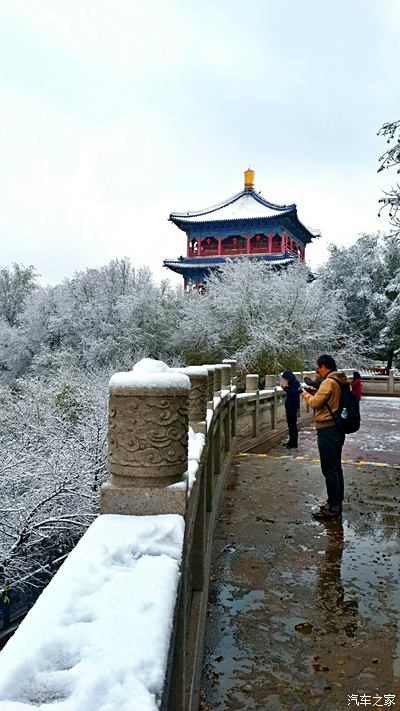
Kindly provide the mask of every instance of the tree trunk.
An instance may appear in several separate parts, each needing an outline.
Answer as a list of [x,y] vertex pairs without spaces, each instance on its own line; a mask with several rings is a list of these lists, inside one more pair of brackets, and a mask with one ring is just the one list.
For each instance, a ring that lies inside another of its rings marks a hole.
[[389,372],[392,367],[394,352],[394,347],[392,347],[389,349],[388,356],[388,360],[386,370],[386,375],[389,375]]

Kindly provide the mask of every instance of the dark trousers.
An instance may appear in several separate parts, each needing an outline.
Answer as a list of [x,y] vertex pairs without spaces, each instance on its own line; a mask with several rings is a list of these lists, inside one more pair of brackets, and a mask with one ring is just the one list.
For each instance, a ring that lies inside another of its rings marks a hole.
[[286,410],[286,415],[289,432],[289,444],[297,446],[298,444],[298,438],[297,415],[297,411],[295,412],[290,411]]
[[325,478],[327,493],[327,500],[328,508],[333,511],[341,511],[344,492],[344,486],[343,471],[341,462],[343,445],[345,440],[345,435],[335,426],[330,427],[317,430],[318,436],[318,446],[322,473]]

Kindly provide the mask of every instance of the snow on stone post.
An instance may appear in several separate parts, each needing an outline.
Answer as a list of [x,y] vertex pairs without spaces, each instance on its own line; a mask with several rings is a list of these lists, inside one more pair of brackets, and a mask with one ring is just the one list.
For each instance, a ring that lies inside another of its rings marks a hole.
[[175,513],[185,515],[187,502],[187,478],[183,478],[188,468],[188,405],[190,382],[188,377],[169,368],[162,362],[143,359],[129,373],[116,373],[110,380],[109,393],[108,468],[112,479],[101,487],[100,512],[135,515],[146,514],[150,515]]
[[389,371],[388,384],[388,389],[389,393],[394,393],[394,369],[390,369]]
[[208,370],[204,367],[188,366],[190,367],[178,369],[178,371],[188,376],[190,381],[189,402],[189,424],[195,433],[199,432],[205,435],[206,429],[207,406]]

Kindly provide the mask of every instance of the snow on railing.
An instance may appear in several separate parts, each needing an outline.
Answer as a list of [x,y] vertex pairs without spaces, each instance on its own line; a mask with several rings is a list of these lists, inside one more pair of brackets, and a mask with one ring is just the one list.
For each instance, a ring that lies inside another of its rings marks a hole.
[[28,614],[1,654],[0,711],[45,708],[49,704],[71,711],[96,711],[100,708],[116,709],[158,710],[164,684],[183,546],[184,520],[182,516],[166,515],[135,517],[105,514],[92,524]]

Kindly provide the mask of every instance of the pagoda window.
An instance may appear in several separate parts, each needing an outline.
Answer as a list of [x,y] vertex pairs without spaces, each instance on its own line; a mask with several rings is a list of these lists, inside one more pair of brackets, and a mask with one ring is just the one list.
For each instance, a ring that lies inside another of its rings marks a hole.
[[262,233],[252,236],[250,243],[250,253],[268,253],[268,236]]
[[292,250],[291,250],[293,254],[298,254],[299,250],[298,251],[298,246],[295,241],[292,241]]
[[218,240],[213,237],[207,237],[201,241],[201,253],[206,256],[211,255],[218,255]]
[[233,256],[239,254],[246,254],[246,239],[239,235],[232,235],[225,238],[222,242],[222,255],[229,255]]
[[275,234],[272,239],[271,252],[273,254],[281,253],[281,237],[279,234]]

